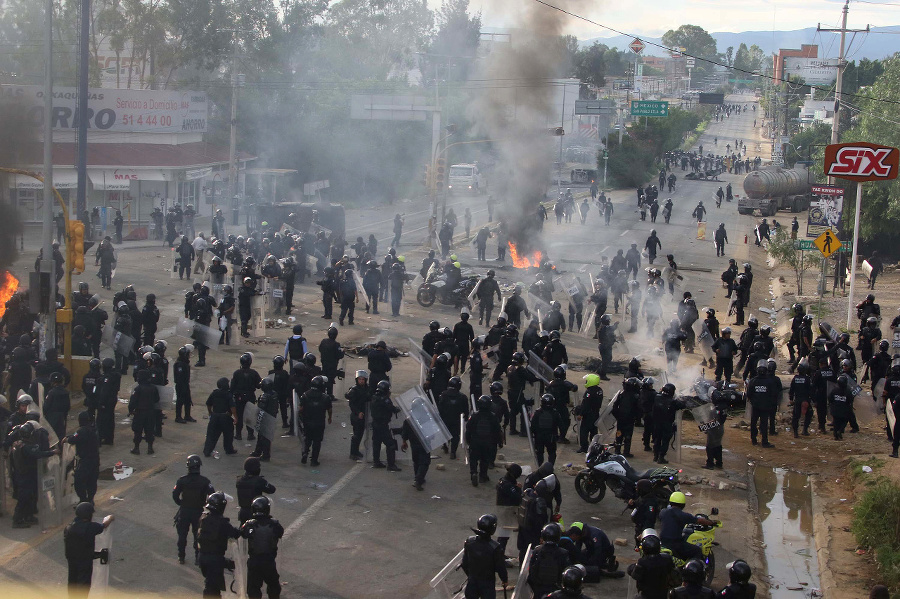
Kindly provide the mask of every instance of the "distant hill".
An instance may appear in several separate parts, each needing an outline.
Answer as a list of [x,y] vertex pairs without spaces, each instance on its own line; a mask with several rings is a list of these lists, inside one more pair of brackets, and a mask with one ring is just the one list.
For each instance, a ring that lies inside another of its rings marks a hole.
[[[716,39],[719,52],[724,52],[730,45],[737,49],[742,42],[749,46],[756,44],[769,56],[781,48],[799,48],[801,44],[819,44],[819,58],[837,58],[839,51],[839,35],[828,33],[817,34],[816,27],[790,31],[780,31],[714,32],[710,34]],[[847,54],[851,60],[858,60],[863,58],[880,59],[891,55],[898,51],[897,37],[888,34],[858,34]],[[581,46],[589,46],[596,41],[611,47],[626,49],[635,37],[618,35],[611,37],[602,37],[580,40]],[[666,52],[660,48],[648,44],[643,53],[655,56],[666,56]],[[878,27],[879,31],[895,31],[900,33],[900,26]],[[660,38],[641,37],[645,42],[662,43]]]

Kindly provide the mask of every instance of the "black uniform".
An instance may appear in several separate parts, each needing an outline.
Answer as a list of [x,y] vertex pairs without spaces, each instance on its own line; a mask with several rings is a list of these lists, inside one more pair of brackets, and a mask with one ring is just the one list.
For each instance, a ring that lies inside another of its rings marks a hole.
[[466,427],[466,442],[469,449],[469,459],[470,475],[474,478],[477,474],[481,483],[488,480],[487,472],[490,461],[495,454],[495,450],[503,445],[503,435],[499,420],[490,408],[480,409],[470,417]]
[[139,382],[132,392],[128,406],[128,412],[133,418],[132,423],[133,439],[136,450],[143,438],[147,441],[148,451],[152,449],[155,436],[156,414],[160,399],[158,389],[152,384]]
[[[238,440],[242,440],[243,418],[244,409],[247,403],[256,403],[255,391],[259,388],[262,379],[257,371],[248,367],[242,367],[234,372],[231,380],[230,389],[234,397],[237,419],[235,426],[235,434],[234,438]],[[253,429],[248,429],[248,440],[255,439],[255,434]]]
[[233,435],[234,431],[233,414],[236,408],[233,396],[229,390],[215,389],[208,398],[206,404],[209,414],[209,419],[203,452],[206,457],[211,456],[220,436],[223,436],[223,443],[226,453],[231,454],[237,453],[233,446]]
[[547,386],[546,391],[555,397],[554,407],[559,417],[559,442],[565,444],[569,442],[566,436],[571,423],[569,408],[570,402],[570,398],[569,393],[577,391],[577,386],[568,381],[560,379],[553,379]]
[[793,404],[792,419],[791,427],[795,437],[797,436],[801,417],[803,418],[803,434],[807,435],[809,426],[812,420],[813,414],[812,400],[813,392],[812,376],[799,374],[793,377],[789,389],[789,397]]
[[512,417],[510,430],[511,434],[517,434],[517,428],[521,430],[521,434],[525,436],[525,416],[522,410],[523,407],[527,407],[534,402],[525,398],[525,390],[526,384],[537,382],[537,377],[524,366],[514,366],[510,365],[507,370],[508,393],[509,409]]
[[469,380],[470,378],[469,394],[477,398],[482,395],[483,387],[482,383],[483,379],[484,364],[480,347],[479,349],[474,349],[469,357]]
[[82,390],[85,396],[84,405],[87,410],[90,414],[93,421],[97,408],[100,386],[102,375],[99,369],[91,370],[85,374],[82,380]]
[[99,449],[100,441],[94,426],[81,426],[71,435],[67,436],[67,442],[75,446],[77,459],[74,472],[74,487],[80,502],[88,502],[93,503],[96,491],[100,464]]
[[820,361],[820,368],[812,376],[813,393],[820,432],[822,433],[826,432],[826,428],[828,409],[828,395],[830,388],[836,384],[837,376],[832,368],[823,360]]
[[198,472],[193,472],[178,478],[172,492],[173,501],[180,507],[175,517],[175,525],[178,536],[177,546],[179,559],[183,561],[185,557],[188,531],[193,531],[193,545],[196,558],[198,551],[198,528],[200,524],[200,520],[208,496],[216,491],[209,480]]
[[503,548],[488,535],[480,534],[468,537],[465,543],[461,567],[467,576],[467,580],[464,595],[466,599],[494,599],[496,596],[495,583],[497,575],[505,585],[508,579]]
[[421,442],[411,425],[409,420],[405,420],[401,429],[401,436],[404,442],[410,446],[413,467],[415,484],[419,487],[425,483],[425,478],[429,469],[431,458],[430,453]]
[[366,413],[368,410],[368,405],[371,395],[367,385],[355,385],[348,390],[345,396],[349,403],[352,432],[350,447],[350,457],[357,458],[362,455],[359,450],[360,444],[362,442],[365,432]]
[[100,380],[97,393],[97,426],[100,443],[113,445],[115,425],[114,417],[121,383],[121,376],[118,370],[113,369],[103,374]]
[[185,420],[191,419],[191,410],[192,402],[190,386],[190,382],[191,368],[188,360],[178,359],[173,366],[173,375],[176,399],[175,407],[176,421],[182,420],[182,412],[183,410]]
[[596,422],[600,413],[604,396],[601,386],[594,386],[586,388],[581,404],[576,409],[576,416],[580,416],[579,435],[579,451],[586,452],[590,441],[597,432]]
[[103,524],[77,518],[67,525],[64,531],[65,556],[68,564],[68,587],[70,595],[79,594],[86,597],[91,585],[93,564],[95,552],[95,538],[105,530]]
[[[278,396],[274,390],[269,392],[265,392],[259,397],[258,404],[259,410],[270,415],[274,418],[278,416],[279,402]],[[260,431],[255,448],[251,455],[255,457],[259,457],[264,461],[270,460],[271,447],[273,439],[267,437]]]
[[544,597],[548,594],[560,588],[562,572],[570,565],[569,553],[564,549],[555,543],[545,541],[533,550],[528,578],[528,582],[532,589],[535,597]]
[[544,452],[546,449],[548,462],[555,465],[557,446],[558,432],[561,426],[560,418],[556,409],[552,407],[541,407],[534,412],[531,417],[530,426],[536,454],[536,458],[539,463],[544,463]]
[[712,589],[705,587],[698,583],[686,583],[685,585],[671,590],[668,595],[669,599],[712,599],[716,596]]
[[451,434],[450,449],[452,459],[456,459],[456,453],[460,440],[460,416],[463,415],[467,420],[469,416],[470,406],[469,399],[463,394],[455,389],[447,389],[438,398],[437,405],[440,416]]
[[621,393],[612,410],[612,414],[616,419],[616,425],[617,429],[615,443],[616,452],[621,453],[624,445],[624,451],[623,455],[627,457],[632,457],[630,451],[635,422],[640,415],[640,399],[639,390],[636,388],[632,390],[624,389]]
[[66,422],[71,405],[69,392],[64,386],[57,386],[50,389],[44,399],[43,412],[46,419],[59,440],[66,436]]
[[682,402],[662,393],[657,393],[652,408],[653,435],[653,445],[654,461],[664,463],[665,457],[669,449],[671,439],[674,433],[675,420],[677,411],[685,406]]
[[370,404],[372,421],[373,465],[377,466],[381,465],[381,445],[385,446],[387,456],[387,464],[389,468],[396,468],[395,459],[397,444],[390,430],[390,422],[394,414],[399,412],[399,408],[395,407],[389,396],[376,391],[371,400]]
[[773,415],[777,405],[776,390],[772,380],[766,375],[761,373],[747,381],[746,385],[748,402],[752,405],[751,432],[751,440],[753,444],[757,445],[757,430],[761,433],[763,446],[768,445],[769,420]]
[[271,494],[276,492],[276,487],[268,482],[263,476],[256,474],[249,474],[245,473],[236,480],[237,499],[239,506],[239,520],[242,524],[251,518],[251,506],[254,499],[264,494]]
[[284,528],[279,522],[269,516],[258,515],[242,524],[240,534],[248,540],[247,587],[247,596],[251,599],[262,598],[262,583],[266,584],[267,594],[270,599],[276,599],[280,598],[281,587],[276,565],[278,542],[283,536]]
[[745,583],[732,583],[723,588],[721,592],[716,596],[726,599],[755,599],[756,593],[756,585],[752,583],[749,582]]
[[373,388],[377,385],[377,383],[388,378],[387,373],[391,371],[392,367],[390,356],[387,350],[377,349],[368,353],[367,360],[368,369],[370,371],[369,386]]
[[203,597],[221,597],[221,593],[225,588],[224,571],[226,563],[225,554],[228,547],[228,540],[238,538],[242,533],[230,523],[228,518],[215,512],[206,511],[200,519],[198,538],[199,553],[198,558],[200,568],[205,580],[205,584],[203,592]]
[[338,375],[340,361],[344,357],[344,353],[338,341],[330,338],[325,338],[320,342],[319,349],[322,373],[327,379],[326,391],[329,395],[333,395],[334,382]]
[[331,397],[322,391],[314,388],[305,392],[299,399],[299,403],[304,433],[304,443],[303,456],[304,462],[311,450],[311,460],[313,465],[317,464],[326,425],[326,418],[331,412]]

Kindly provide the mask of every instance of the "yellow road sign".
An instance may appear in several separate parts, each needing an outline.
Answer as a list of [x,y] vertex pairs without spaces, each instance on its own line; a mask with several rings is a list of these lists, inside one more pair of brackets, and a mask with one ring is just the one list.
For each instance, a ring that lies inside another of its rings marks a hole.
[[826,230],[817,238],[813,242],[815,246],[819,249],[826,258],[831,256],[835,252],[839,250],[842,246],[841,242],[837,238],[830,230]]

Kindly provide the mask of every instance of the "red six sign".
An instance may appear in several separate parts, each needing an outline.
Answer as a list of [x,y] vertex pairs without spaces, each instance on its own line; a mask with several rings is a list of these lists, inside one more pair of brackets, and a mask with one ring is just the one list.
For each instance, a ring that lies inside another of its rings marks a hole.
[[824,173],[829,176],[861,182],[867,181],[896,179],[898,175],[898,165],[900,165],[900,149],[863,142],[853,142],[849,143],[828,145],[825,150]]

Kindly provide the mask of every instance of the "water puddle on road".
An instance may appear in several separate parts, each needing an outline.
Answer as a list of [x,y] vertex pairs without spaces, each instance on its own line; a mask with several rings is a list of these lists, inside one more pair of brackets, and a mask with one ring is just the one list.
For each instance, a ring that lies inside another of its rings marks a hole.
[[812,495],[808,476],[783,469],[758,467],[755,471],[754,477],[766,559],[770,583],[770,598],[777,599],[811,597],[814,589],[819,589],[819,575],[813,531]]

